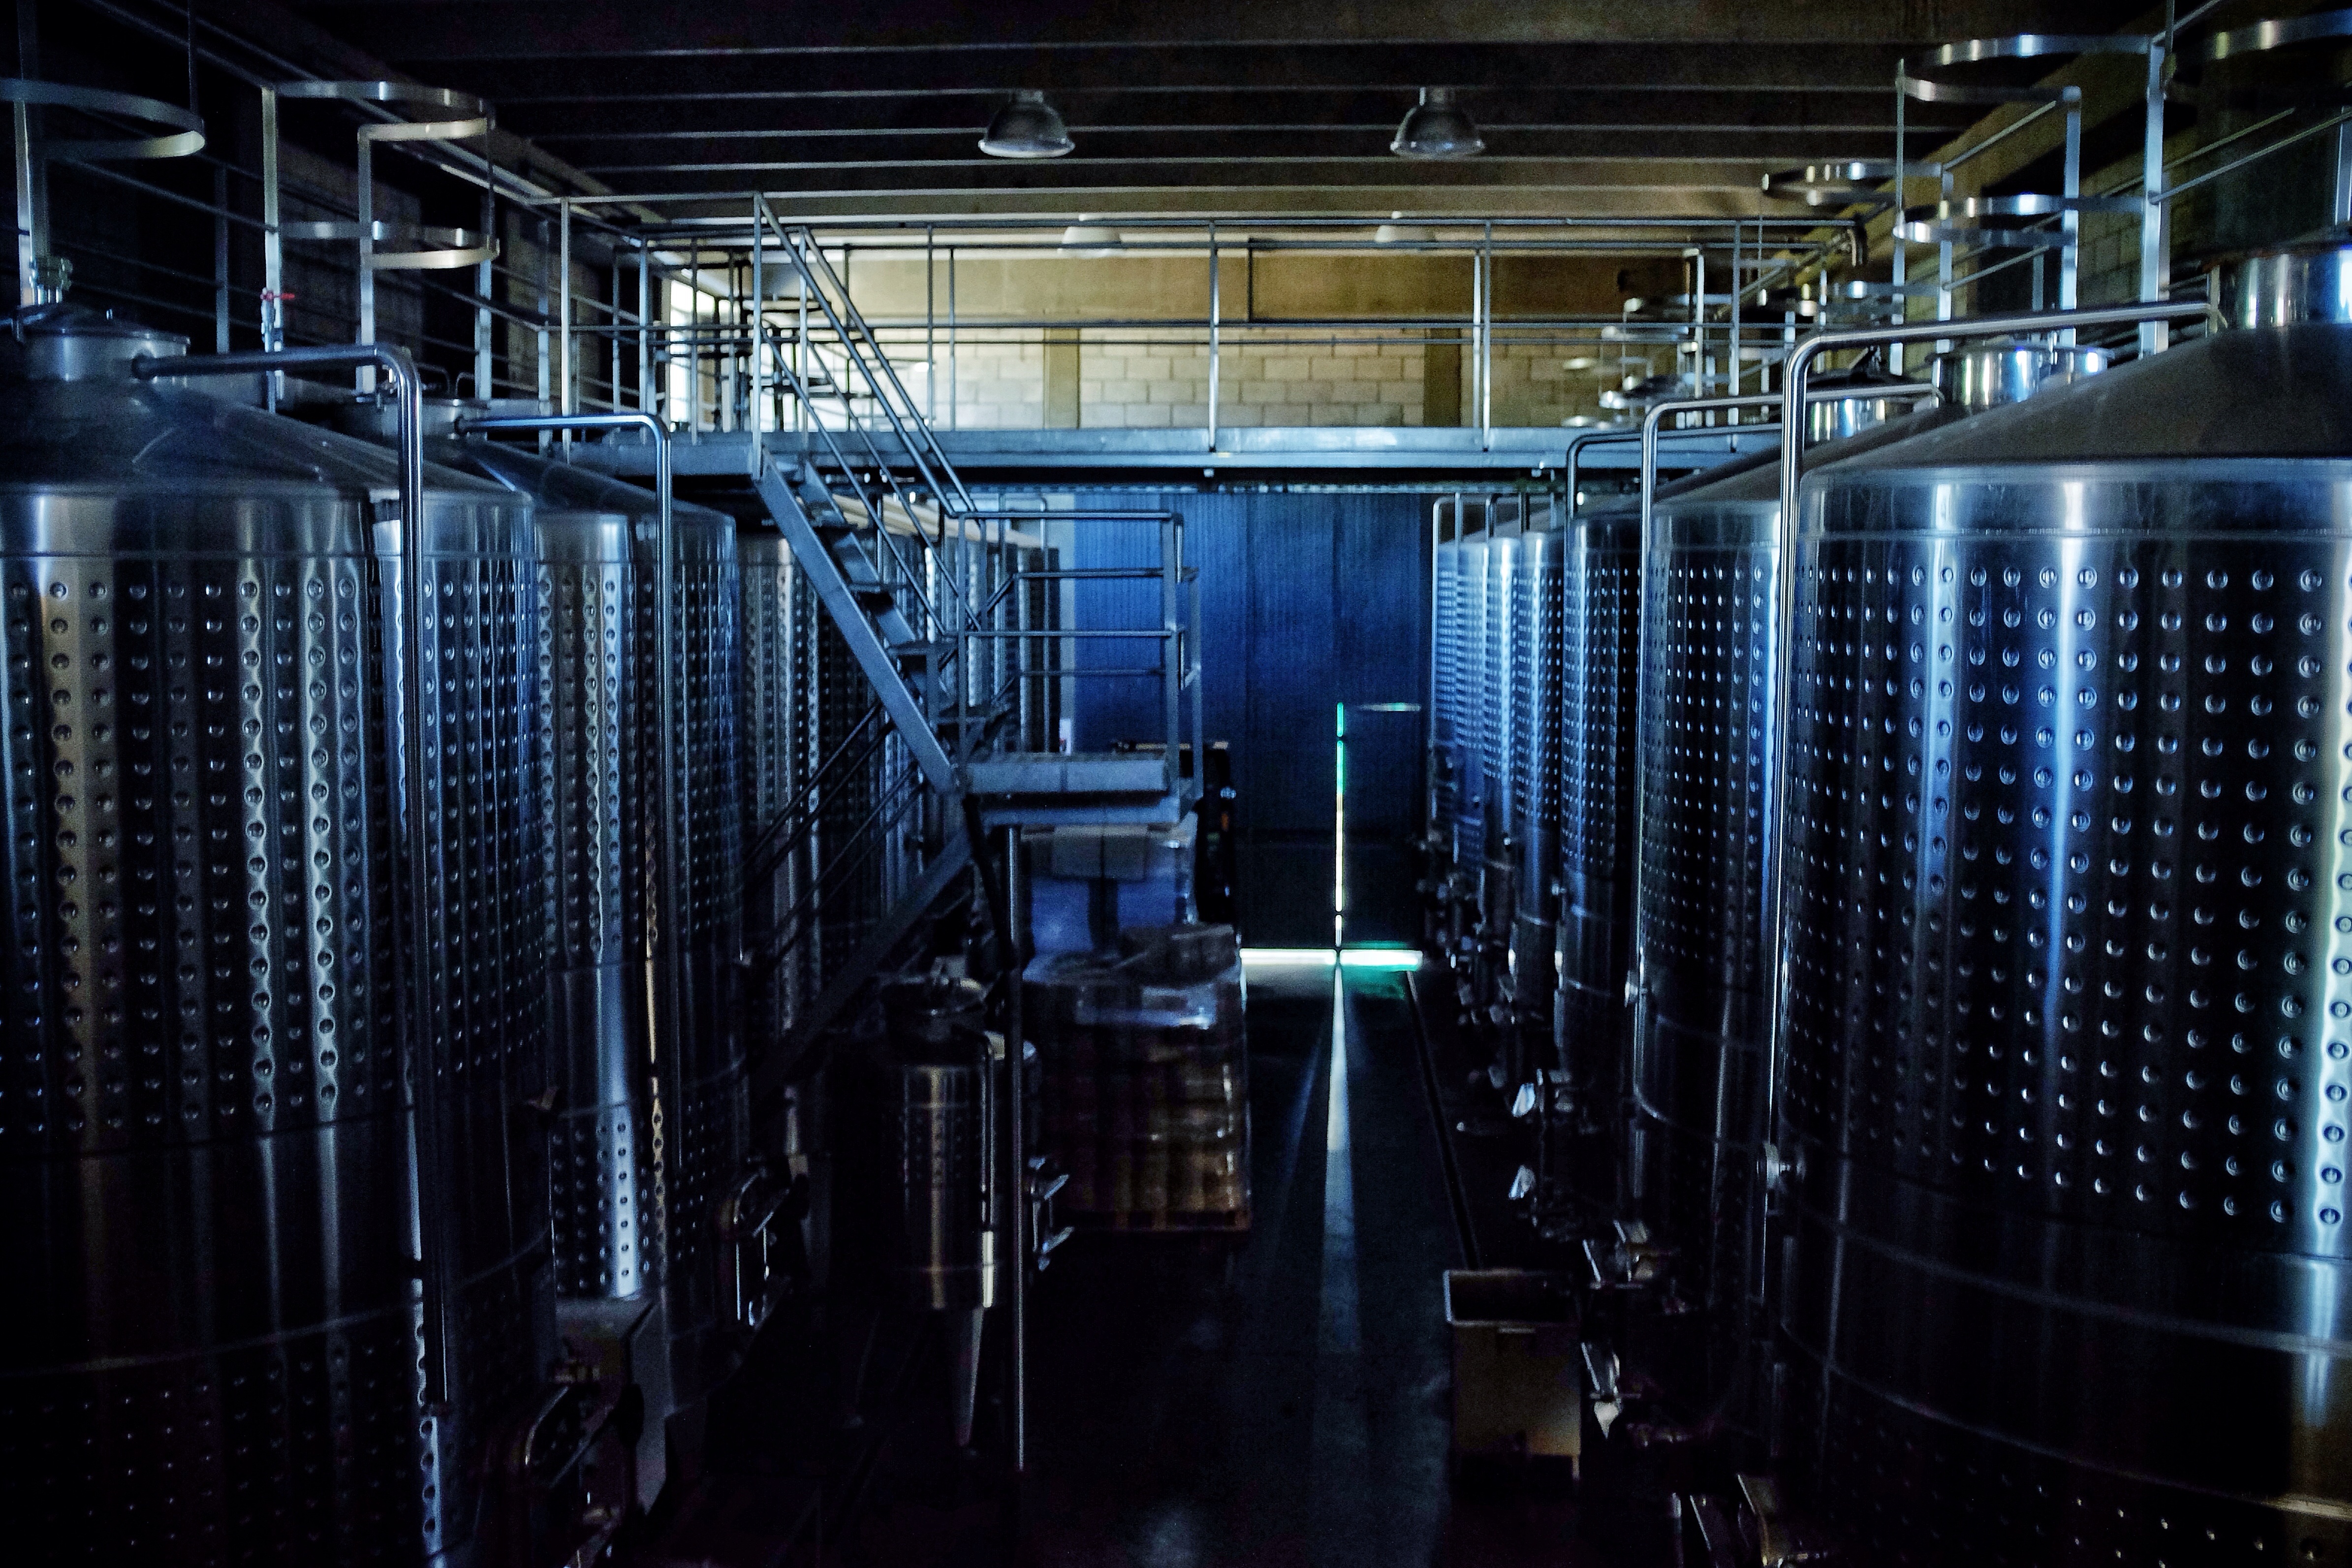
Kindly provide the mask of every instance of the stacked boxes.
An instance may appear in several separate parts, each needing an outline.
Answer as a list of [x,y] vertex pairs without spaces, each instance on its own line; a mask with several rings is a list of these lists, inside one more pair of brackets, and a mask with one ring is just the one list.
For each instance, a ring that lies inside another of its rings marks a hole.
[[1117,945],[1122,929],[1159,927],[1193,918],[1192,880],[1198,819],[1188,816],[1175,824],[1068,826],[1029,830],[1024,836],[1029,877],[1026,883],[1031,951],[1042,954],[1110,951]]
[[1044,1147],[1058,1158],[1070,1175],[1056,1205],[1062,1216],[1081,1226],[1135,1230],[1243,1230],[1250,1224],[1244,975],[1232,927],[1188,924],[1124,931],[1117,953],[1046,953],[1025,973],[1023,1016],[1038,1052]]

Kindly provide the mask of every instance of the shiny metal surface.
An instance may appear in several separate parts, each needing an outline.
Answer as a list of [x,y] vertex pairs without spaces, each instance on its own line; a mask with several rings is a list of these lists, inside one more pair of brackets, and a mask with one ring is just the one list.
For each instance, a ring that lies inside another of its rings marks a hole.
[[1454,840],[1454,862],[1475,876],[1485,857],[1486,716],[1487,593],[1487,538],[1482,528],[1462,538],[1457,563],[1456,712],[1457,716],[1457,808]]
[[2272,327],[2311,321],[2352,322],[2352,247],[2337,244],[2303,247],[2231,257],[2217,261],[2209,271],[2209,299],[2221,310],[2228,325],[2240,328]]
[[[751,870],[777,862],[768,879],[747,887],[744,920],[746,951],[766,953],[809,889],[810,863],[806,839],[793,833],[806,806],[815,722],[814,709],[814,603],[803,591],[789,546],[775,530],[742,527],[737,534],[743,647],[740,723],[743,765],[745,839],[758,848]],[[802,943],[784,953],[773,970],[748,976],[746,1026],[751,1048],[763,1049],[782,1042],[816,984],[812,946]]]
[[1623,1089],[1621,1067],[1627,1021],[1622,992],[1631,959],[1634,764],[1633,731],[1642,595],[1637,508],[1623,504],[1576,516],[1563,531],[1560,598],[1561,695],[1558,879],[1561,885],[1557,920],[1555,1046],[1559,1065],[1597,1113],[1612,1112]]
[[922,977],[894,982],[881,990],[882,1026],[864,1052],[867,1151],[858,1155],[861,1205],[887,1297],[909,1307],[952,1312],[977,1311],[994,1300],[995,1264],[989,1210],[990,1089],[988,1067],[992,1038],[980,1026],[983,994],[975,984]]
[[[1764,1135],[1770,949],[1765,939],[1766,869],[1774,760],[1769,728],[1780,506],[1777,462],[1769,452],[1740,459],[1657,495],[1643,578],[1637,731],[1641,820],[1633,949],[1638,996],[1627,1073],[1631,1103],[1626,1176],[1635,1212],[1673,1256],[1668,1265],[1679,1299],[1706,1311],[1703,1354],[1675,1369],[1684,1383],[1675,1393],[1691,1415],[1728,1400],[1744,1355],[1757,1173]],[[1961,416],[1948,407],[1892,422],[1815,449],[1818,465],[1916,437]]]
[[1460,754],[1461,721],[1460,671],[1462,646],[1461,564],[1464,546],[1458,537],[1444,537],[1433,544],[1433,563],[1431,826],[1436,841],[1450,858],[1460,812],[1463,763]]
[[1519,1018],[1549,1038],[1558,981],[1554,963],[1559,893],[1564,685],[1561,590],[1567,542],[1549,498],[1529,498],[1526,530],[1516,542],[1517,559],[1511,604],[1513,750],[1513,837],[1509,847],[1517,859],[1509,966],[1513,1009]]
[[2340,393],[2352,376],[2352,327],[2305,325],[2225,333],[1808,477],[1799,510],[1785,932],[1790,950],[1782,1125],[1802,1160],[1789,1205],[1780,1326],[1795,1374],[1783,1418],[1813,1492],[1865,1549],[1925,1563],[2340,1561],[2352,1547],[2352,1359],[2343,1157],[2352,1079],[2352,882],[2343,724],[2352,693],[2352,441]]
[[1517,867],[1511,843],[1517,805],[1515,668],[1522,649],[1513,635],[1513,606],[1520,574],[1518,537],[1523,520],[1517,500],[1499,498],[1487,508],[1486,546],[1483,551],[1483,607],[1477,622],[1479,670],[1477,693],[1480,730],[1480,908],[1484,946],[1493,950],[1496,967],[1503,962],[1513,920]]
[[1963,347],[1936,357],[1931,367],[1933,383],[1943,392],[1947,404],[1978,411],[2019,403],[2041,392],[2108,369],[2112,359],[2105,351],[2088,347],[2003,343]]
[[743,800],[735,684],[740,660],[735,525],[724,513],[673,503],[678,614],[671,633],[683,677],[678,803],[690,912],[680,951],[686,984],[674,1039],[653,1004],[660,980],[649,928],[658,904],[655,559],[658,519],[653,493],[511,447],[470,439],[432,442],[433,458],[533,499],[543,559],[544,807],[559,916],[551,937],[550,1023],[559,1095],[551,1187],[558,1293],[575,1299],[623,1299],[659,1284],[673,1342],[670,1394],[680,1405],[698,1400],[729,1361],[711,1339],[722,1330],[712,1204],[741,1181],[748,1154],[748,1121],[732,904],[740,868]]
[[[26,1540],[73,1541],[96,1560],[206,1563],[322,1556],[394,1563],[465,1550],[475,1533],[488,1447],[530,1404],[553,1352],[541,1125],[527,1103],[544,1089],[545,896],[537,796],[536,551],[528,505],[442,468],[426,470],[425,703],[436,1003],[418,1110],[439,1129],[450,1210],[418,1215],[392,999],[402,942],[394,909],[399,779],[386,658],[396,650],[397,459],[388,452],[199,395],[94,371],[78,381],[15,380],[0,346],[0,623],[5,637],[6,1037],[0,1083],[0,1233],[22,1276],[0,1310],[0,1496]],[[415,1259],[419,1225],[441,1226],[455,1286],[448,1405],[428,1413],[418,1401]]]

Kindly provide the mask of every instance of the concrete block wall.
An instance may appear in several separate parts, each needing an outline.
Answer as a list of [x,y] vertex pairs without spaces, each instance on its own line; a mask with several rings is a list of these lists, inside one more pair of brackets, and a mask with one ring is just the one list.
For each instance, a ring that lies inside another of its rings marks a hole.
[[[1425,344],[1418,342],[1289,342],[1272,344],[1224,343],[1219,353],[1219,423],[1224,426],[1417,426],[1423,420]],[[1078,345],[1076,354],[1077,424],[1089,429],[1203,426],[1208,419],[1209,355],[1200,334],[1122,329]],[[958,338],[955,353],[953,413],[942,396],[935,422],[957,428],[1028,428],[1046,426],[1048,353],[1036,333],[1021,340]],[[884,333],[910,390],[916,389],[926,348],[919,335]],[[949,370],[946,344],[931,346],[942,394]]]

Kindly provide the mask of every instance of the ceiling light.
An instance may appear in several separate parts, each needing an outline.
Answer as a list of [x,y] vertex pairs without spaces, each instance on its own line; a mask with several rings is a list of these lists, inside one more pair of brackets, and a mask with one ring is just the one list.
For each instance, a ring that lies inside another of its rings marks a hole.
[[1391,216],[1394,221],[1380,225],[1375,230],[1374,240],[1377,245],[1424,244],[1433,240],[1433,231],[1423,226],[1402,223],[1405,216],[1402,212],[1393,212]]
[[988,155],[1013,159],[1040,159],[1060,157],[1073,151],[1075,146],[1060,115],[1047,101],[1042,90],[1022,89],[992,117],[978,146]]
[[1418,104],[1402,119],[1390,150],[1396,155],[1412,159],[1438,160],[1466,158],[1483,152],[1485,144],[1474,121],[1454,103],[1453,88],[1423,88]]
[[1597,359],[1587,356],[1579,356],[1563,361],[1563,369],[1572,372],[1594,369],[1600,363]]

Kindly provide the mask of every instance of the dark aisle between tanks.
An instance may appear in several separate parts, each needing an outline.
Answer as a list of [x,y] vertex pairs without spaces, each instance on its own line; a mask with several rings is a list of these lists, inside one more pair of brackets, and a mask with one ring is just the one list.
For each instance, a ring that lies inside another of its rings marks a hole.
[[[1008,1552],[1009,1521],[994,1492],[955,1458],[941,1412],[919,1400],[883,1438],[856,1486],[855,1517],[824,1542],[824,1563],[923,1568],[1013,1563],[1041,1568],[1381,1568],[1614,1563],[1579,1540],[1570,1478],[1544,1461],[1460,1470],[1449,1460],[1451,1372],[1443,1274],[1512,1244],[1506,1215],[1466,1215],[1448,1172],[1499,1153],[1493,1099],[1457,1091],[1472,1059],[1444,1017],[1424,1024],[1420,990],[1451,984],[1440,971],[1344,970],[1344,1026],[1335,1031],[1333,966],[1295,959],[1248,965],[1254,1224],[1245,1240],[1139,1235],[1086,1235],[1056,1251],[1031,1297],[1031,1469],[1020,1497],[1022,1542]],[[772,1354],[766,1370],[756,1360],[713,1426],[725,1447],[752,1456],[746,1475],[774,1486],[762,1517],[815,1506],[808,1471],[825,1447],[792,1437],[827,1428],[832,1411],[807,1407],[778,1420],[796,1357]],[[911,1384],[937,1347],[880,1346],[875,1367]],[[1345,1088],[1334,1100],[1333,1060],[1346,1063]]]

